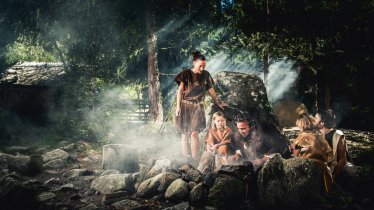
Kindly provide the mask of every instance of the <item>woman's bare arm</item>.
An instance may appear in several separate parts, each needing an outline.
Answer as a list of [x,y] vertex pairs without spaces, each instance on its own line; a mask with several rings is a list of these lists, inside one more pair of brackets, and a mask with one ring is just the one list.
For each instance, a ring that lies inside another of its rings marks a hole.
[[176,116],[180,116],[181,109],[181,105],[182,95],[184,88],[184,83],[182,82],[180,82],[179,87],[177,91],[177,101],[176,112]]
[[211,96],[213,100],[217,105],[218,106],[223,110],[224,110],[225,105],[227,108],[228,104],[227,103],[219,101],[217,97],[217,95],[213,87],[208,90],[208,91]]

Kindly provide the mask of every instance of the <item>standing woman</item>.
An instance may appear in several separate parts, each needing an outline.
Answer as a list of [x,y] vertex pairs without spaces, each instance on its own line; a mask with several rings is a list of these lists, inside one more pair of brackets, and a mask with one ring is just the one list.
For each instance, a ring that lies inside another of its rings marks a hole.
[[[196,160],[199,149],[199,138],[198,134],[206,127],[205,111],[203,101],[204,103],[205,93],[208,91],[215,103],[222,109],[228,105],[217,100],[217,96],[213,86],[214,86],[214,82],[209,72],[205,70],[206,62],[206,58],[198,51],[192,52],[193,62],[193,68],[184,70],[177,75],[175,79],[179,87],[177,93],[177,99],[176,116],[181,118],[177,122],[182,134],[182,148],[183,156],[186,157],[192,156]],[[189,144],[189,138],[191,141]]]

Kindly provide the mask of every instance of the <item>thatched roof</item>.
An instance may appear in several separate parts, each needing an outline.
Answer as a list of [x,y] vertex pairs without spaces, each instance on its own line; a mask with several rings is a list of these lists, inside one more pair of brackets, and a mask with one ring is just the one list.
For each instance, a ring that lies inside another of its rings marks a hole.
[[44,62],[25,62],[21,63],[18,63],[5,71],[0,77],[0,84],[6,84],[27,85],[46,86],[55,85],[61,78],[65,73],[63,68],[63,64],[59,62],[58,63]]

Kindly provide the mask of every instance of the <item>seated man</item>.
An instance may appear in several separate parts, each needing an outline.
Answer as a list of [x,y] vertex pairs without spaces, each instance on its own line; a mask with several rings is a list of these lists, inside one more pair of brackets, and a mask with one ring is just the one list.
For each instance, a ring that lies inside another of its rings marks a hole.
[[349,171],[344,169],[348,169],[347,164],[348,149],[345,140],[343,132],[334,128],[336,127],[335,120],[335,113],[330,109],[325,111],[318,111],[315,115],[315,121],[320,131],[324,136],[333,151],[333,156],[332,160],[329,164],[330,169],[332,170],[332,174],[333,180],[338,182],[338,184],[342,184],[347,182],[347,180],[341,180],[348,175]]
[[288,158],[290,155],[287,142],[285,137],[281,133],[274,124],[268,122],[264,122],[260,123],[255,120],[249,121],[245,119],[238,119],[236,123],[237,131],[234,135],[231,146],[231,150],[235,153],[230,159],[232,159],[234,163],[240,163],[247,160],[252,162],[255,170],[260,169],[273,153],[280,153],[284,158]]

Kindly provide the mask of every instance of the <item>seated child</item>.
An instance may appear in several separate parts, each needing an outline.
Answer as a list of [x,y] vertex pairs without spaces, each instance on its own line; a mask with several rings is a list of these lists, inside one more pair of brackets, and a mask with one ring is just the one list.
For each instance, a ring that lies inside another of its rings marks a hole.
[[300,128],[300,132],[296,138],[292,142],[291,149],[295,157],[308,158],[316,160],[320,166],[323,173],[323,177],[326,190],[328,193],[332,183],[332,179],[330,171],[328,169],[326,164],[331,161],[332,157],[332,150],[328,143],[323,136],[315,127],[314,120],[313,118],[306,114],[302,114],[297,118],[296,125]]
[[215,113],[214,113],[212,117],[212,124],[211,128],[210,128],[205,141],[206,141],[206,147],[207,151],[208,151],[215,154],[219,154],[222,158],[220,158],[220,160],[223,165],[227,164],[227,157],[229,149],[227,145],[231,143],[231,130],[230,128],[226,126],[226,119],[223,113],[219,111]]

